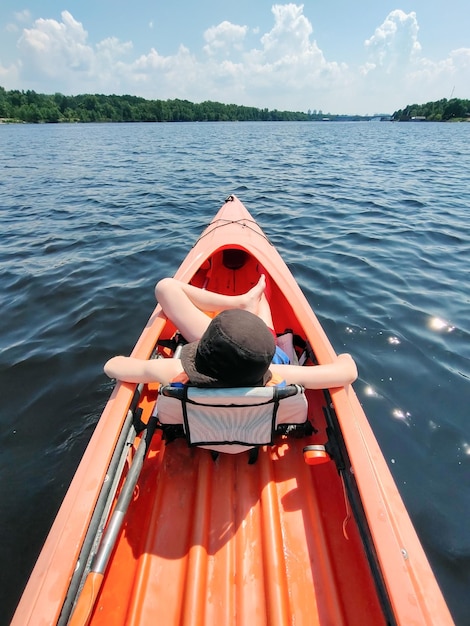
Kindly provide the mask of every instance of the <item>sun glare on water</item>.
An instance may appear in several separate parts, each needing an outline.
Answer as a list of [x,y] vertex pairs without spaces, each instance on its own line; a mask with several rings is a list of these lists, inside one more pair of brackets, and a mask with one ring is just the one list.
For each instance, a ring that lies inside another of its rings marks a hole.
[[447,322],[438,317],[434,317],[430,319],[428,326],[431,330],[444,332],[451,332],[456,328]]

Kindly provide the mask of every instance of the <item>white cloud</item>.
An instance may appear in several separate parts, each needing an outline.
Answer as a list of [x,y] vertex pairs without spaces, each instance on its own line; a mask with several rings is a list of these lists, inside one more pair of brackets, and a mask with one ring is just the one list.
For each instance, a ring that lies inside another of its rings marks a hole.
[[31,14],[29,10],[26,9],[19,12],[15,12],[14,15],[15,19],[19,22],[29,22],[31,18]]
[[318,50],[316,43],[310,43],[310,36],[313,31],[312,25],[309,21],[303,14],[303,5],[288,4],[286,5],[275,5],[271,8],[275,19],[275,24],[272,30],[261,38],[265,55],[274,59],[292,56],[301,56],[310,52]]
[[213,26],[205,31],[204,36],[206,43],[204,50],[207,54],[211,56],[222,53],[224,56],[229,55],[232,50],[240,52],[243,48],[243,43],[249,27],[236,25],[226,21],[217,26]]
[[[347,82],[347,65],[326,61],[316,42],[311,40],[313,29],[311,23],[303,14],[303,6],[288,4],[273,6],[274,25],[272,29],[260,37],[258,47],[243,50],[242,46],[245,42],[248,27],[238,27],[227,22],[206,31],[205,37],[207,42],[206,51],[212,54],[205,68],[211,77],[210,89],[215,93],[223,89],[224,96],[232,101],[239,101],[242,94],[244,103],[259,106],[265,105],[280,108],[293,108],[305,110],[313,100],[315,92],[331,87],[341,82]],[[217,63],[216,58],[223,58],[224,62]],[[215,54],[223,50],[223,54]]]
[[[87,30],[67,11],[62,11],[60,21],[49,19],[37,19],[31,28],[25,28],[18,42],[20,58],[16,66],[18,72],[24,81],[29,82],[32,88],[50,92],[61,91],[68,93],[77,93],[86,91],[103,92],[121,84],[122,64],[121,58],[131,52],[133,47],[131,42],[122,42],[115,37],[106,38],[94,46],[89,43]],[[40,87],[46,83],[51,86],[48,90]]]
[[20,73],[20,64],[12,64],[9,66],[4,66],[0,64],[0,85],[5,86],[11,85],[11,88],[16,88],[16,86],[20,84],[21,80]]
[[437,62],[424,58],[420,59],[409,71],[407,77],[408,82],[412,85],[419,85],[429,94],[428,101],[445,97],[449,98],[453,91],[455,97],[464,98],[468,98],[468,87],[470,80],[470,48],[462,48],[450,52],[448,57]]
[[470,47],[451,51],[447,57],[436,62],[424,57],[418,37],[419,27],[416,14],[412,12],[407,14],[399,9],[390,13],[382,24],[375,31],[372,37],[364,42],[368,55],[368,60],[360,69],[363,79],[363,87],[369,96],[369,101],[377,103],[381,100],[390,103],[385,110],[392,111],[411,103],[422,103],[450,96],[454,86],[456,97],[467,98],[470,79]]
[[12,33],[17,33],[20,29],[20,25],[27,23],[31,20],[31,14],[29,10],[25,9],[25,10],[18,12],[14,13],[15,22],[8,23],[5,28],[6,31]]
[[91,69],[95,52],[91,46],[87,44],[87,33],[83,28],[82,24],[76,21],[68,11],[62,11],[62,23],[52,19],[38,19],[32,28],[25,28],[18,44],[25,68],[39,72],[44,75],[53,78],[72,72],[85,72]]
[[389,14],[384,22],[375,31],[374,35],[364,43],[369,53],[369,67],[382,67],[388,72],[401,69],[414,60],[421,50],[421,46],[418,40],[418,34],[419,28],[415,11],[408,14],[401,10],[394,10]]
[[10,23],[5,26],[5,30],[10,33],[16,33],[20,30],[17,24],[13,23]]
[[23,29],[17,43],[18,57],[8,66],[0,66],[0,83],[7,88],[34,89],[48,93],[59,91],[66,93],[100,92],[105,93],[132,93],[150,98],[185,98],[196,102],[208,99],[262,107],[296,110],[317,109],[334,112],[391,112],[410,102],[421,102],[448,96],[454,84],[459,97],[467,97],[470,80],[470,49],[465,48],[453,51],[439,62],[424,58],[418,38],[419,26],[415,12],[392,11],[364,44],[365,55],[363,64],[355,66],[327,59],[313,36],[314,30],[301,5],[291,3],[272,6],[273,26],[267,33],[225,21],[204,31],[204,47],[197,52],[181,45],[173,55],[161,55],[155,47],[137,57],[132,44],[112,36],[93,44],[84,26],[67,11],[63,11],[60,19],[38,19],[27,28],[23,25],[32,18],[27,11],[16,15],[17,24],[22,23]]

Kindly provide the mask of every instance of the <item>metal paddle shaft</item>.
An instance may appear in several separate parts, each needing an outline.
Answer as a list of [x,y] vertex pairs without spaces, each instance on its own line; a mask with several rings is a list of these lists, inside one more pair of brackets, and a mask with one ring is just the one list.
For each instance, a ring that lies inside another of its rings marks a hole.
[[74,604],[79,593],[81,581],[87,573],[87,569],[92,561],[92,553],[95,547],[99,545],[104,526],[116,494],[120,477],[121,477],[125,461],[128,455],[128,451],[136,436],[136,430],[133,423],[135,406],[129,410],[115,449],[93,513],[77,563],[62,610],[57,626],[64,626],[69,623],[70,615]]
[[132,462],[127,476],[111,518],[101,542],[99,549],[95,557],[91,570],[92,572],[104,574],[118,535],[131,498],[137,482],[149,444],[155,430],[157,419],[155,416],[151,416],[144,435],[142,437]]
[[71,618],[70,626],[84,626],[89,623],[92,611],[101,586],[108,563],[123,523],[124,518],[141,471],[145,457],[155,430],[157,422],[156,416],[151,416],[149,420],[129,469],[127,476],[117,501],[116,505],[101,541],[100,546],[94,558],[93,563]]

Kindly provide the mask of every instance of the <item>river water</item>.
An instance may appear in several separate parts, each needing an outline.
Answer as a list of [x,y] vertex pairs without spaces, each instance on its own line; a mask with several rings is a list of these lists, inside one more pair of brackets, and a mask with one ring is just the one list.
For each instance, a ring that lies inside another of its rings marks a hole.
[[470,124],[322,123],[115,124],[103,125],[0,125],[0,300],[2,313],[0,327],[0,624],[8,624],[39,551],[112,387],[101,367],[111,355],[130,352],[154,307],[153,286],[160,277],[173,274],[195,239],[231,192],[239,197],[284,257],[338,352],[350,351],[358,363],[359,379],[354,385],[394,476],[457,624],[467,624],[470,610],[470,429],[470,304],[468,270],[470,258]]

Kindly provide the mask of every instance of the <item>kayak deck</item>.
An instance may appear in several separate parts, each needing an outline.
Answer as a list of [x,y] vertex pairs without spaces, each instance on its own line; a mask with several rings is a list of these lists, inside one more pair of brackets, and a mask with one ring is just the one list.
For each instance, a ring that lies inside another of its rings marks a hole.
[[116,551],[109,565],[107,577],[93,614],[92,624],[175,624],[336,624],[385,624],[354,519],[346,521],[349,512],[334,463],[311,467],[304,463],[302,450],[307,440],[290,439],[287,444],[282,437],[273,448],[262,448],[256,463],[248,465],[248,454],[220,455],[215,461],[208,450],[190,449],[182,439],[164,446],[157,435],[145,466]]

